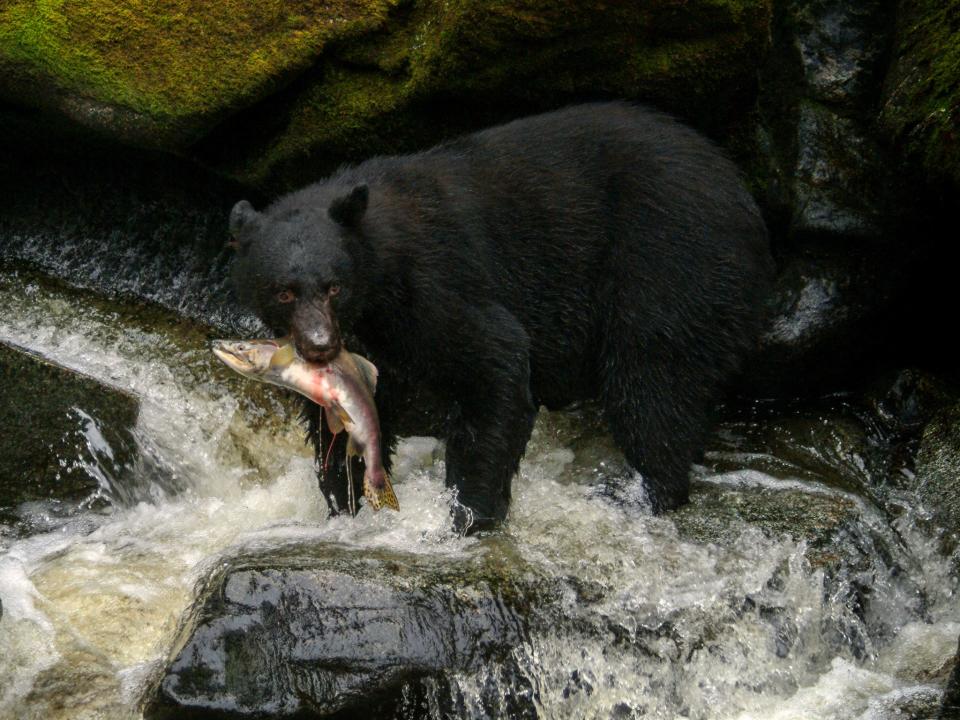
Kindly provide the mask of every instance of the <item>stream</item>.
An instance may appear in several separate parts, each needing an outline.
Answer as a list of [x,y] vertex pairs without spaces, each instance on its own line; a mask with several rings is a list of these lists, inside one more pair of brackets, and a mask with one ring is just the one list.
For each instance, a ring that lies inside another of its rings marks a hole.
[[[815,408],[751,406],[724,419],[696,476],[690,508],[658,518],[643,509],[637,483],[588,407],[562,413],[541,413],[517,479],[508,526],[496,537],[460,538],[449,532],[450,495],[444,491],[442,445],[429,438],[406,438],[398,448],[394,476],[401,513],[362,511],[357,518],[327,518],[291,396],[230,375],[208,352],[209,330],[160,309],[113,301],[7,270],[0,273],[0,339],[136,396],[140,411],[121,448],[110,447],[96,417],[80,418],[89,451],[77,469],[95,479],[96,493],[72,505],[42,501],[24,503],[0,518],[0,718],[140,718],[145,690],[171,653],[180,622],[201,583],[228,555],[303,540],[337,543],[357,550],[394,551],[455,563],[494,553],[506,566],[533,567],[565,589],[555,603],[569,621],[537,627],[512,651],[511,663],[535,715],[542,718],[884,719],[931,716],[955,654],[960,621],[955,560],[939,554],[923,508],[889,479],[907,470],[883,455],[883,434],[845,397],[832,398]],[[450,673],[441,692],[456,694],[458,717],[505,716],[513,691],[487,669]],[[440,718],[442,705],[428,705],[423,715]]]

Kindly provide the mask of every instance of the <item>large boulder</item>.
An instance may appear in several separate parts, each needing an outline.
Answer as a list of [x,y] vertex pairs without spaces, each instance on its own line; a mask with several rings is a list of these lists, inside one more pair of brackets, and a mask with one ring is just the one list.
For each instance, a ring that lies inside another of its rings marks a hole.
[[325,716],[347,709],[370,707],[397,708],[423,688],[421,682],[452,673],[476,671],[489,662],[498,666],[508,659],[510,650],[522,643],[539,606],[551,602],[549,593],[535,591],[536,585],[491,558],[445,562],[441,560],[380,551],[369,552],[334,545],[309,543],[229,559],[224,569],[208,580],[203,594],[185,623],[182,645],[174,654],[145,710],[146,718],[230,717],[235,718]]
[[615,96],[647,100],[685,116],[704,128],[718,130],[745,116],[754,96],[757,66],[768,43],[769,0],[696,0],[679,5],[669,0],[646,3],[554,3],[541,0],[449,3],[438,0],[350,0],[334,3],[172,3],[135,9],[100,0],[79,0],[50,6],[15,0],[0,12],[0,97],[22,106],[38,108],[127,143],[190,154],[251,183],[270,186],[312,179],[344,160],[428,145],[449,134],[587,97]]

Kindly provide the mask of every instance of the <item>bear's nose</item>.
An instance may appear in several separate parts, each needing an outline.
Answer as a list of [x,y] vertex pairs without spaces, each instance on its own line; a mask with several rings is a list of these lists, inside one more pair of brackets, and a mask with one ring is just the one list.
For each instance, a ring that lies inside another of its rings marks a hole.
[[320,363],[326,362],[330,360],[339,352],[340,346],[339,339],[324,333],[322,337],[313,337],[299,338],[297,344],[297,349],[302,358],[309,362]]

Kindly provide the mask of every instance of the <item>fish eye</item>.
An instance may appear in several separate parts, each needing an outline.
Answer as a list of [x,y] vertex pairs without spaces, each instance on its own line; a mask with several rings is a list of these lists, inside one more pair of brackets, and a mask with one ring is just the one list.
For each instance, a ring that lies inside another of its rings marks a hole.
[[286,289],[277,293],[276,297],[279,302],[283,304],[287,304],[291,302],[296,298],[294,294],[290,289]]
[[247,351],[248,347],[246,343],[238,343],[236,347],[238,351],[243,352]]
[[331,285],[328,291],[329,296],[333,297],[339,294],[341,289],[339,285]]

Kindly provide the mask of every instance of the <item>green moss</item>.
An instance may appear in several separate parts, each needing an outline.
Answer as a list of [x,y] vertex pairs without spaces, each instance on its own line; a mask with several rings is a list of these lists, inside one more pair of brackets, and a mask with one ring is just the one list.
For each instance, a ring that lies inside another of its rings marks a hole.
[[886,95],[881,120],[895,142],[933,179],[948,179],[960,187],[960,0],[902,0],[900,7],[893,68],[887,81]]
[[196,126],[195,118],[214,118],[255,101],[310,65],[327,43],[374,29],[383,23],[394,0],[337,0],[333,2],[266,0],[251,3],[235,0],[208,2],[201,0],[44,0],[23,2],[16,0],[0,13],[0,69],[19,80],[20,96],[29,95],[35,103],[65,93],[156,119],[161,125]]

